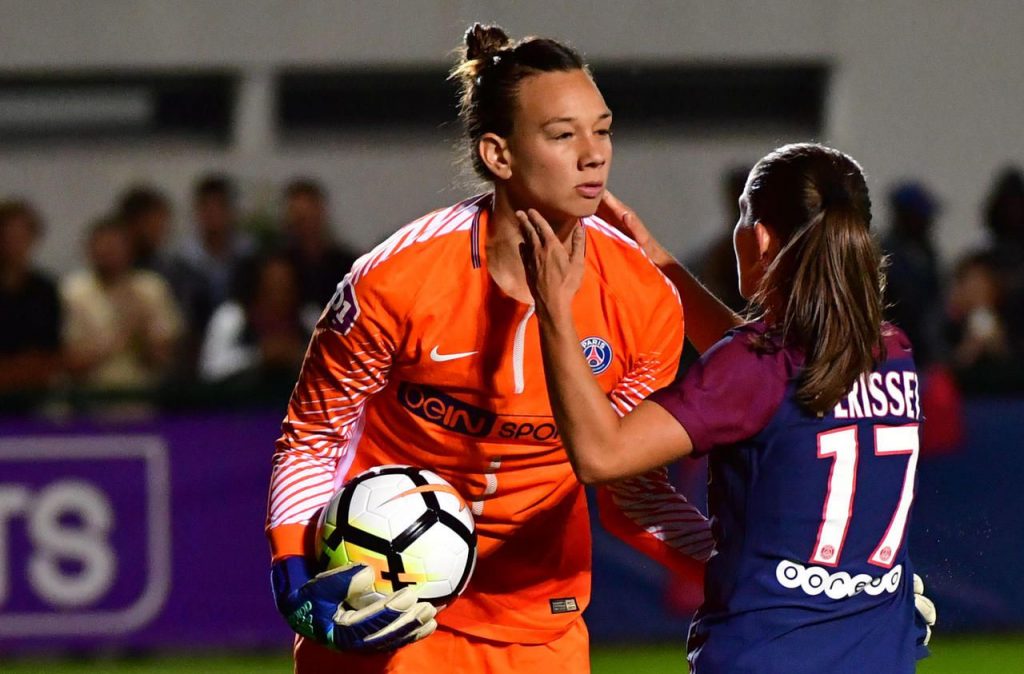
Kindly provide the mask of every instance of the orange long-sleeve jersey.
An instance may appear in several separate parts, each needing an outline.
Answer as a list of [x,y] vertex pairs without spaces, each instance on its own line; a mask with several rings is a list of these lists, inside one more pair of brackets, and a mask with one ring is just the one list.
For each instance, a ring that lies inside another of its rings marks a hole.
[[[430,468],[453,484],[472,506],[478,533],[478,566],[463,596],[439,614],[438,621],[456,630],[498,641],[541,644],[563,633],[588,604],[591,566],[588,512],[583,489],[573,475],[549,407],[534,309],[506,295],[489,276],[484,246],[489,216],[490,195],[483,195],[433,213],[405,227],[353,265],[315,331],[275,450],[267,526],[274,559],[304,554],[309,523],[347,476],[380,464],[406,464]],[[600,385],[621,414],[652,392],[672,381],[683,342],[683,313],[677,292],[635,244],[595,216],[582,219],[586,229],[586,271],[573,305],[583,350]],[[709,525],[702,515],[671,488],[663,471],[612,486],[601,500],[617,511],[606,519],[618,535],[662,558],[706,559],[714,549]]]

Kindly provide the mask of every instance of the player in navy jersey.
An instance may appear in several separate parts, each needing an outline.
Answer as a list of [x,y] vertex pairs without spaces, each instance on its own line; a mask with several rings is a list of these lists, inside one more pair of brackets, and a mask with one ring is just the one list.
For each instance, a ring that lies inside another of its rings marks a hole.
[[687,455],[709,455],[709,513],[717,519],[717,554],[707,565],[704,603],[694,619],[687,645],[694,674],[759,672],[814,673],[913,672],[926,628],[916,620],[912,567],[905,545],[915,486],[920,412],[917,378],[908,341],[898,329],[882,322],[882,259],[870,233],[870,201],[861,168],[847,155],[816,144],[784,146],[763,158],[752,170],[740,201],[741,215],[734,234],[741,293],[758,307],[756,318],[730,332],[675,384],[654,393],[621,420],[608,406],[583,356],[571,309],[586,255],[580,235],[564,247],[537,212],[519,213],[524,239],[522,251],[538,315],[550,400],[569,456],[581,482],[598,483],[635,475]]

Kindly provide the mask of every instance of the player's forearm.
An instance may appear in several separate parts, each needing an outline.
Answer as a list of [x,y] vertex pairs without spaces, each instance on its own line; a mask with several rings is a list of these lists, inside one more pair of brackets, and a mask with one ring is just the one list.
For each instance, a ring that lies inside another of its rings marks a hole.
[[[282,434],[275,443],[266,522],[266,530],[274,561],[288,556],[306,554],[309,523],[328,499],[333,488],[337,467],[348,451],[348,445],[351,435],[351,423],[335,423],[321,406],[323,397],[331,398],[331,394],[312,394],[313,388],[308,384],[313,377],[304,369],[282,426]],[[336,391],[332,397],[339,397]]]
[[610,474],[610,463],[618,453],[617,445],[620,428],[620,421],[596,381],[580,350],[579,339],[570,314],[561,318],[543,318],[539,321],[544,365],[550,401],[560,435],[563,440],[571,463],[580,481],[586,484],[603,482],[617,476]]
[[307,529],[319,510],[329,498],[334,486],[335,474],[338,464],[347,451],[348,435],[340,436],[317,424],[297,422],[291,408],[283,426],[282,436],[277,440],[273,457],[273,470],[271,476],[266,523],[266,530],[274,560],[290,555],[301,555],[307,552]]
[[716,297],[706,288],[677,260],[668,254],[663,258],[656,260],[657,265],[679,291],[685,314],[687,336],[699,352],[703,353],[723,337],[727,331],[742,323],[742,319]]
[[[711,523],[700,509],[688,501],[685,496],[677,491],[669,479],[667,470],[661,468],[636,477],[610,483],[604,486],[613,505],[634,524],[670,550],[687,558],[705,561],[713,554],[715,543],[711,528]],[[652,552],[651,547],[642,551],[671,567],[676,566],[667,550]]]
[[296,384],[274,453],[268,505],[267,526],[274,558],[304,554],[303,532],[333,491],[340,464],[355,450],[351,442],[361,421],[365,403],[387,385],[392,353],[380,346],[380,336],[368,333],[361,325],[356,325],[348,336],[331,328],[325,319],[315,332]]

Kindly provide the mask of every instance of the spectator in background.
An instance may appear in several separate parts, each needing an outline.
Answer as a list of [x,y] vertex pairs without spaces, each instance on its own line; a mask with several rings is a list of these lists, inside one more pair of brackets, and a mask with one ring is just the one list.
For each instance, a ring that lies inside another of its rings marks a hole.
[[749,167],[736,167],[723,175],[721,196],[724,202],[725,219],[723,231],[710,245],[691,260],[688,266],[708,289],[735,312],[741,312],[746,308],[746,303],[739,291],[737,270],[733,244],[733,231],[739,215],[739,198],[744,189],[749,172]]
[[5,396],[5,409],[15,401],[6,396],[36,392],[47,388],[60,368],[60,343],[61,309],[57,287],[50,278],[32,267],[32,251],[43,235],[43,226],[35,210],[25,201],[12,200],[0,202],[0,343],[0,396]]
[[280,391],[285,397],[291,389],[301,363],[310,334],[309,324],[316,321],[316,314],[303,316],[297,269],[287,256],[277,255],[262,259],[255,267],[254,285],[242,294],[240,301],[229,301],[218,307],[211,319],[203,342],[198,370],[202,380],[211,383],[225,383],[237,385],[239,389],[264,392]]
[[951,364],[963,389],[968,392],[1005,393],[1024,390],[1024,370],[1019,364],[1007,332],[1007,312],[1005,291],[992,256],[986,253],[975,253],[964,258],[956,265],[949,297],[947,335],[952,348]]
[[238,290],[239,276],[248,259],[254,254],[254,246],[250,238],[237,231],[237,211],[235,190],[230,180],[223,175],[208,175],[197,181],[193,194],[195,230],[186,240],[174,264],[172,283],[177,298],[184,312],[187,324],[187,334],[181,361],[184,368],[191,374],[209,319],[216,307],[232,298]]
[[1024,352],[1024,176],[1018,168],[1012,167],[1003,170],[997,178],[987,200],[985,214],[985,225],[988,232],[990,244],[988,249],[990,260],[1002,288],[1006,310],[1008,338],[1014,350]]
[[89,229],[87,251],[90,268],[66,277],[61,289],[67,314],[64,335],[67,366],[75,381],[86,388],[94,390],[125,390],[146,389],[157,385],[170,364],[176,343],[182,331],[182,321],[168,285],[160,276],[150,271],[134,269],[132,240],[123,222],[115,217],[99,219]]
[[327,196],[322,186],[315,181],[307,178],[300,178],[289,183],[285,190],[285,198],[283,227],[286,239],[286,252],[298,271],[300,292],[303,303],[323,308],[332,297],[337,285],[349,271],[358,254],[334,241],[329,227]]
[[891,227],[882,242],[882,249],[889,259],[886,289],[886,318],[905,331],[914,348],[915,360],[921,370],[941,355],[942,297],[939,262],[932,240],[932,233],[938,206],[935,196],[920,183],[906,182],[895,186],[889,193]]
[[170,202],[165,195],[155,188],[147,185],[137,185],[130,188],[121,195],[118,204],[118,215],[125,225],[133,243],[136,268],[153,271],[167,278],[170,272],[171,264],[166,247],[172,212]]

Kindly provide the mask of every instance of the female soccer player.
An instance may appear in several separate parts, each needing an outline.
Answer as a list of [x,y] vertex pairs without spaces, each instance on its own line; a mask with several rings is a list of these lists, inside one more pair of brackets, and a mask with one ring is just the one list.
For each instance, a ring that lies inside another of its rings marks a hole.
[[[310,345],[275,452],[267,524],[273,555],[273,579],[278,607],[301,636],[295,650],[296,672],[481,672],[589,671],[588,637],[581,615],[589,600],[590,542],[585,495],[568,461],[548,403],[535,312],[518,247],[522,240],[514,211],[534,206],[564,238],[580,223],[588,252],[573,310],[585,336],[576,346],[608,407],[626,413],[647,393],[672,382],[682,347],[683,316],[677,292],[634,243],[596,217],[612,159],[611,114],[578,53],[557,42],[533,37],[514,44],[499,28],[475,26],[466,33],[466,53],[452,75],[462,83],[461,111],[473,167],[494,190],[416,220],[356,263],[322,317]],[[347,477],[381,464],[408,464],[432,469],[453,484],[472,506],[478,533],[478,564],[464,595],[438,614],[405,588],[359,611],[346,611],[340,602],[366,592],[374,574],[367,568],[344,568],[314,577],[306,553],[311,520]],[[679,561],[708,558],[714,547],[708,520],[672,490],[663,470],[610,486],[601,494],[602,517],[615,532],[651,554]]]
[[919,629],[915,624],[911,564],[906,548],[906,528],[914,493],[920,411],[917,380],[909,344],[901,332],[881,320],[882,261],[870,233],[870,201],[861,168],[848,156],[817,144],[783,146],[757,162],[747,181],[734,238],[742,294],[760,308],[760,315],[719,342],[678,382],[654,393],[621,420],[611,412],[577,348],[579,329],[572,309],[590,252],[579,226],[564,247],[539,212],[518,213],[524,235],[523,255],[539,321],[544,363],[552,409],[575,471],[584,483],[600,483],[638,474],[687,455],[709,454],[709,513],[719,521],[718,554],[708,562],[704,605],[699,609],[688,640],[689,661],[696,674],[759,672],[913,672]]

